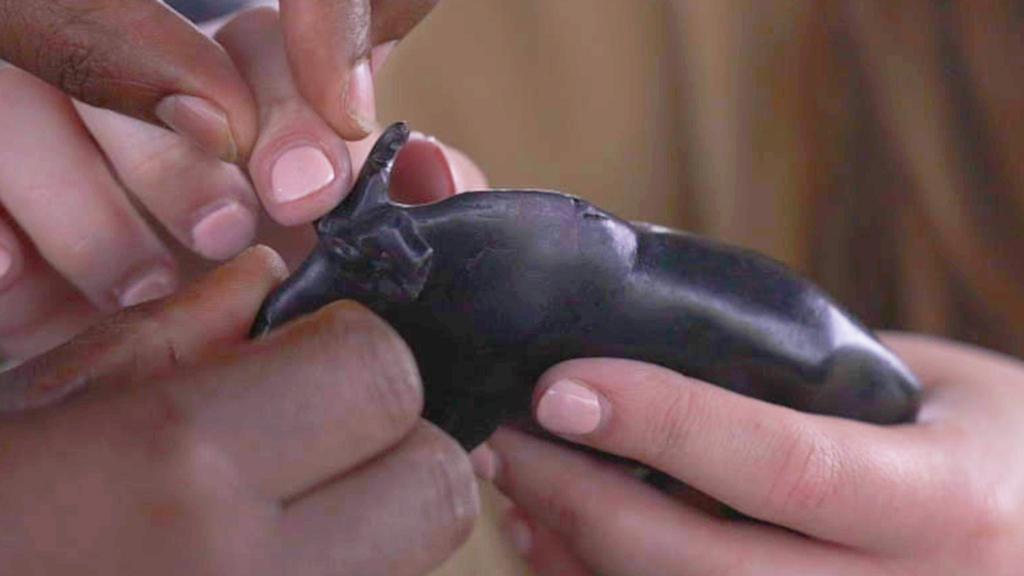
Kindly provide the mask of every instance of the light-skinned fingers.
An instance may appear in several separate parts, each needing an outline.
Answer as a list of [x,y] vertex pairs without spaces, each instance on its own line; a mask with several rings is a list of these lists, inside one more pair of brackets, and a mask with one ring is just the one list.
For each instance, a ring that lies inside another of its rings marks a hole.
[[53,84],[71,96],[86,103],[115,110],[151,122],[165,124],[193,140],[210,153],[229,161],[247,154],[255,138],[255,110],[247,88],[223,50],[173,10],[158,0],[87,0],[76,2],[56,2],[13,0],[0,0],[0,57]]
[[230,459],[232,466],[266,495],[284,500],[350,469],[388,449],[406,435],[418,421],[423,402],[422,389],[416,364],[407,346],[387,324],[360,305],[343,301],[328,306],[207,364],[199,373],[190,373],[187,379],[169,381],[162,387],[172,395],[175,409],[188,424],[189,434],[202,439]]
[[269,8],[257,8],[240,14],[218,32],[217,37],[231,55],[254,91],[260,111],[260,134],[248,167],[264,206],[277,223],[295,225],[309,222],[323,215],[338,204],[351,185],[352,175],[350,162],[345,144],[305,101],[296,89],[286,55],[277,12]]
[[350,474],[318,488],[286,506],[283,521],[284,549],[289,551],[291,564],[311,576],[341,574],[385,574],[399,576],[425,573],[449,556],[468,536],[479,509],[477,486],[465,454],[453,440],[432,425],[422,421],[406,440],[391,451]]
[[530,519],[557,533],[576,555],[598,573],[613,576],[641,575],[766,574],[842,573],[825,568],[853,561],[852,557],[833,546],[816,543],[771,527],[712,518],[675,501],[619,470],[585,455],[512,430],[501,430],[489,441],[499,461],[495,483]]
[[5,134],[5,144],[0,151],[0,201],[46,260],[99,307],[109,311],[165,296],[174,290],[177,280],[175,263],[165,247],[135,210],[107,168],[105,161],[65,95],[15,67],[0,69],[0,133]]
[[224,163],[204,153],[176,134],[150,124],[104,109],[76,103],[76,109],[123,184],[140,203],[182,244],[207,259],[224,260],[234,256],[250,245],[255,235],[258,220],[259,204],[247,178],[236,166]]
[[931,535],[942,515],[928,502],[955,498],[967,483],[956,471],[956,456],[941,450],[943,436],[926,427],[881,427],[798,412],[750,398],[685,377],[660,367],[627,360],[598,359],[569,361],[546,372],[536,390],[535,415],[543,427],[566,438],[617,455],[641,461],[753,517],[838,543],[882,549],[907,545],[907,534],[922,542]]
[[255,247],[166,301],[134,309],[107,319],[86,333],[53,352],[22,365],[2,376],[6,411],[40,407],[53,403],[83,388],[95,393],[107,387],[121,387],[149,380],[169,371],[192,365],[212,351],[229,349],[245,340],[256,312],[265,297],[286,276],[286,270],[278,255],[266,247]]
[[[39,256],[23,237],[13,234],[5,241],[8,248],[19,242],[16,265],[8,272],[7,282],[0,289],[0,359],[13,360],[25,360],[47,351],[63,343],[96,320],[100,313],[83,296]],[[0,411],[5,411],[5,407],[21,406],[21,392],[15,392],[13,387],[4,387],[0,399]],[[1,221],[0,226],[11,232]]]

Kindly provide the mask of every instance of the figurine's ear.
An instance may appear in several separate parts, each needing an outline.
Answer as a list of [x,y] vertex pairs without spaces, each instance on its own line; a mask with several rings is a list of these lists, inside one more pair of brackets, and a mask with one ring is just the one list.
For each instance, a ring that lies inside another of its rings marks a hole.
[[390,126],[384,131],[371,150],[351,192],[333,211],[322,219],[328,220],[338,218],[350,219],[375,207],[388,203],[388,195],[391,171],[398,153],[408,140],[409,130],[406,124],[400,122]]

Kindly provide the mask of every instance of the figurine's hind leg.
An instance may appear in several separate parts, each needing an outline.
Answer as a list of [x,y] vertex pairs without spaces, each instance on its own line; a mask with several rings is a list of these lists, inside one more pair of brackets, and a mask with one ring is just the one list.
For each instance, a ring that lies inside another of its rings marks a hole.
[[457,368],[441,378],[431,378],[425,374],[424,379],[430,387],[425,391],[426,401],[424,417],[450,434],[467,450],[473,449],[492,435],[500,425],[512,422],[529,416],[531,392],[534,380],[522,373],[519,362],[477,356],[469,363],[456,362]]

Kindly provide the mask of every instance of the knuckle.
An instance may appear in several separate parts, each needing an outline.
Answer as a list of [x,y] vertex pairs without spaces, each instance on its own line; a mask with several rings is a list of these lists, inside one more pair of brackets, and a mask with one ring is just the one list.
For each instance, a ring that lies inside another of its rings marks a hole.
[[840,451],[833,441],[824,435],[799,424],[791,424],[784,427],[781,436],[777,469],[763,508],[772,518],[800,516],[821,510],[836,493],[844,473]]
[[81,3],[77,6],[64,2],[49,3],[50,14],[44,21],[52,23],[37,33],[34,51],[36,69],[45,77],[73,96],[87,100],[101,77],[109,76],[111,69],[101,41],[97,36],[94,20],[103,9],[102,3],[92,2]]
[[385,4],[385,9],[378,12],[375,5],[372,23],[372,36],[377,43],[387,40],[396,40],[405,36],[419,23],[439,4],[440,0],[415,0],[407,2],[393,2]]
[[[107,354],[116,354],[121,357],[127,354],[137,356],[139,350],[146,347],[141,342],[140,335],[159,334],[161,329],[166,330],[166,326],[162,326],[151,317],[149,311],[154,303],[147,303],[137,307],[119,310],[90,328],[76,340],[76,344],[88,350],[97,357]],[[127,368],[133,368],[138,366],[130,365]]]
[[582,531],[580,514],[571,502],[567,502],[551,491],[539,500],[549,525],[561,536],[569,542],[575,543],[581,541]]
[[1017,489],[994,484],[991,478],[980,480],[975,474],[951,464],[949,471],[944,475],[943,506],[935,512],[932,523],[934,533],[927,545],[930,550],[939,550],[962,559],[966,563],[976,568],[974,574],[999,574],[1008,573],[1005,564],[1007,559],[1015,557],[1020,547],[1020,533],[1021,501]]
[[161,469],[176,468],[190,469],[195,455],[202,450],[194,420],[182,400],[167,386],[158,384],[134,391],[125,409],[120,412],[121,430],[126,437],[136,445],[142,458]]
[[151,319],[147,319],[145,323],[153,327],[140,330],[138,339],[132,344],[135,367],[134,373],[141,375],[151,374],[154,370],[163,373],[172,373],[187,363],[189,355],[187,350],[173,337],[164,330],[159,330],[160,326]]
[[420,414],[422,405],[419,394],[410,385],[387,378],[382,378],[367,383],[365,388],[369,397],[368,401],[379,423],[387,430],[396,431],[409,429],[414,425]]
[[535,515],[547,526],[555,532],[569,544],[578,544],[585,540],[586,526],[593,525],[592,519],[583,517],[588,507],[587,502],[580,500],[575,492],[565,489],[565,485],[560,483],[553,483],[542,487],[536,492],[529,510],[530,514]]
[[391,427],[409,428],[416,422],[423,407],[423,391],[417,366],[410,350],[393,329],[366,308],[353,303],[341,303],[330,308],[328,327],[324,332],[325,352],[331,357],[337,358],[339,349],[343,351],[348,373],[359,380],[360,389],[366,391],[370,407]]
[[970,488],[961,492],[958,503],[954,507],[965,529],[961,539],[970,549],[992,552],[1002,546],[1020,520],[1020,512],[1019,497],[1011,490],[988,486],[983,489],[979,487]]
[[479,498],[476,480],[467,457],[455,441],[435,427],[425,424],[416,432],[416,453],[419,461],[416,466],[426,477],[422,485],[432,495],[425,500],[430,504],[424,508],[430,525],[434,527],[445,543],[454,549],[468,538],[479,511]]
[[704,397],[691,387],[670,387],[668,397],[664,401],[652,403],[652,414],[645,434],[643,448],[645,461],[656,465],[674,459],[691,444],[694,431],[699,430],[706,411]]
[[267,5],[257,5],[250,8],[243,9],[230,18],[216,33],[217,39],[231,43],[231,38],[240,37],[257,37],[270,30],[275,30],[279,23],[279,12],[276,7]]
[[203,502],[221,492],[225,486],[234,486],[238,484],[235,470],[229,458],[216,446],[208,441],[184,401],[167,386],[157,384],[133,395],[134,401],[122,415],[123,432],[135,447],[136,455],[144,469],[151,471],[156,485],[161,487],[166,495],[175,499],[187,508],[189,504]]
[[86,39],[65,38],[52,43],[41,67],[42,69],[51,71],[57,85],[72,96],[88,100],[91,89],[100,73],[101,60],[94,45]]
[[[28,377],[23,399],[30,406],[48,405],[80,390],[115,390],[129,387],[154,370],[177,366],[182,360],[178,344],[163,334],[160,324],[145,316],[137,309],[120,311],[87,330],[56,352],[61,360],[52,362],[35,362],[22,365],[17,371]],[[169,360],[159,361],[147,350],[158,350],[170,356]]]
[[[309,138],[308,134],[321,132],[322,120],[306,101],[295,93],[283,91],[276,91],[263,96],[266,102],[265,110],[261,110],[267,141],[285,142]],[[272,148],[264,148],[264,154]],[[254,156],[253,163],[258,160]],[[324,136],[330,136],[329,132]]]
[[140,46],[141,39],[147,36],[151,25],[146,17],[126,18],[130,13],[152,15],[159,9],[158,5],[120,0],[49,0],[45,2],[26,2],[15,10],[16,28],[25,32],[16,36],[10,51],[11,61],[57,86],[74,98],[100,106],[123,105],[128,93],[155,96],[162,92],[161,87],[133,74],[138,71],[139,57],[129,46]]
[[940,537],[934,539],[941,547],[957,543],[964,546],[967,551],[991,550],[993,545],[1012,533],[1024,510],[1024,500],[1015,486],[1007,483],[1005,477],[991,473],[991,468],[963,466],[965,455],[977,449],[972,432],[964,424],[951,422],[944,425],[943,430],[947,448],[937,456],[937,461],[930,469],[926,493],[935,494],[937,500],[944,502],[944,506],[934,511],[932,524],[939,529]]
[[169,132],[158,136],[158,140],[150,144],[152,148],[120,166],[120,174],[123,179],[138,186],[152,186],[166,179],[170,174],[178,172],[185,166],[195,166],[197,162],[194,151]]
[[118,368],[125,377],[129,381],[154,372],[171,372],[187,363],[188,353],[174,337],[173,331],[168,331],[166,319],[158,313],[163,304],[159,302],[148,302],[134,308],[120,311],[90,332],[87,338],[93,342],[97,352],[115,355],[123,360],[117,363]]
[[148,454],[156,460],[162,460],[168,457],[178,455],[180,451],[188,452],[195,443],[195,433],[194,426],[188,412],[176,395],[165,387],[157,385],[149,389],[145,395],[139,395],[142,399],[137,413],[128,414],[133,421],[128,424],[134,424],[143,432],[139,437],[145,444]]

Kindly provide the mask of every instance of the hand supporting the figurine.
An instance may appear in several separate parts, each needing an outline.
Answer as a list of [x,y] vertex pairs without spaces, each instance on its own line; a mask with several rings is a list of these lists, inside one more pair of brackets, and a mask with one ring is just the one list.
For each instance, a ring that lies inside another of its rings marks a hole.
[[491,476],[516,505],[507,521],[511,536],[540,574],[566,576],[597,573],[610,575],[797,574],[857,575],[1015,574],[1024,558],[1024,461],[1020,447],[1024,437],[1024,368],[1019,361],[965,346],[921,337],[891,336],[886,342],[909,363],[927,389],[918,424],[887,427],[804,414],[741,396],[657,367],[621,360],[578,360],[555,367],[543,377],[536,391],[535,414],[546,429],[568,440],[646,464],[759,522],[730,519],[709,512],[706,499],[662,494],[616,467],[516,431],[502,430],[474,458],[482,475]]

